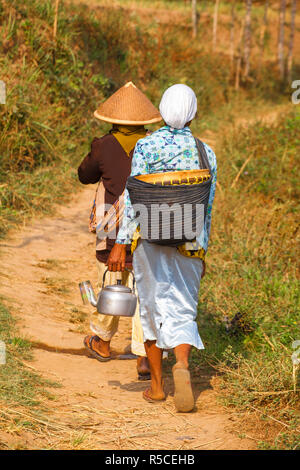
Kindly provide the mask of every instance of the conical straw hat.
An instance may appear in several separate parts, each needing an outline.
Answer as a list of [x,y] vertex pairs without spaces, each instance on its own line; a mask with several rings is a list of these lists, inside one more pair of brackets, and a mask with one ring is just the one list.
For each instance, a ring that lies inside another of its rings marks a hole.
[[111,96],[103,103],[98,108],[94,113],[95,117],[101,120],[112,123],[128,125],[140,125],[158,122],[162,120],[160,113],[150,101],[145,94],[140,91],[132,82],[128,82]]

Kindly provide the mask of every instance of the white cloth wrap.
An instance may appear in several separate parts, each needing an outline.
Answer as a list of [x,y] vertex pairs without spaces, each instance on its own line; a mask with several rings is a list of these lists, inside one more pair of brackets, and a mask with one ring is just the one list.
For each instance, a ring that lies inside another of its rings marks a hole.
[[185,124],[192,120],[195,116],[197,111],[197,99],[193,90],[185,84],[177,84],[168,88],[163,95],[159,107],[161,115],[167,125],[175,129],[180,129],[184,128]]
[[202,260],[195,258],[189,258],[181,255],[175,247],[167,247],[154,244],[140,239],[137,247],[133,254],[133,265],[140,305],[140,316],[145,341],[150,340],[156,340],[157,347],[164,349],[172,349],[181,344],[189,344],[199,349],[205,349],[199,335],[196,321],[199,289],[203,265]]

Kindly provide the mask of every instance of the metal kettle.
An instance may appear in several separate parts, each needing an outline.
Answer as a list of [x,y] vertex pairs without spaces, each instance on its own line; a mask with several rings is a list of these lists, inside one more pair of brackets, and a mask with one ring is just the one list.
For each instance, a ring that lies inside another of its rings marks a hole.
[[97,300],[90,281],[86,281],[79,284],[79,286],[82,298],[85,304],[89,303],[96,307],[99,313],[107,315],[132,317],[136,311],[137,297],[135,293],[135,279],[132,272],[128,270],[133,278],[133,289],[123,285],[121,280],[117,280],[117,284],[106,286],[104,287],[106,272],[107,274],[108,268],[104,273],[103,278],[102,287]]

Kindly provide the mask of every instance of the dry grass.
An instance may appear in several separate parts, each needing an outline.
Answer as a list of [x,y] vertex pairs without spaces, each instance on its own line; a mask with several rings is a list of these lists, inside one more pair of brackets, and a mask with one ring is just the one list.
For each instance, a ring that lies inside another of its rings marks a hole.
[[[211,33],[211,25],[205,14],[198,42],[190,43],[190,25],[179,22],[174,25],[152,20],[146,24],[141,13],[129,15],[126,9],[112,14],[106,8],[93,12],[85,6],[61,6],[55,67],[53,61],[52,25],[53,21],[53,2],[5,0],[1,3],[0,56],[1,78],[7,82],[9,91],[7,105],[0,110],[0,151],[2,158],[0,172],[1,207],[0,226],[2,233],[18,222],[38,212],[50,211],[54,201],[65,201],[76,185],[76,165],[87,150],[92,136],[107,131],[108,125],[98,126],[92,119],[92,112],[97,104],[127,80],[134,80],[157,105],[163,89],[175,82],[186,82],[194,88],[201,104],[200,125],[192,128],[196,132],[219,129],[216,151],[219,163],[219,177],[207,276],[203,284],[200,306],[200,330],[207,348],[201,355],[193,354],[194,371],[203,360],[212,363],[223,375],[220,393],[228,406],[241,411],[272,431],[258,442],[261,447],[298,448],[297,430],[299,426],[298,395],[293,390],[291,355],[291,340],[300,338],[299,326],[298,237],[298,199],[296,150],[299,144],[297,127],[293,126],[293,116],[274,128],[262,123],[229,131],[229,124],[243,114],[247,125],[249,116],[263,104],[266,109],[285,98],[277,80],[273,61],[259,72],[253,62],[251,81],[243,84],[239,96],[235,93],[227,55],[222,47],[212,56],[207,39]],[[53,398],[32,366],[22,364],[30,346],[21,338],[12,335],[12,320],[2,307],[1,338],[6,338],[9,346],[9,364],[0,368],[2,385],[0,399],[5,405],[0,417],[3,430],[16,437],[25,430],[30,434],[28,447],[63,448],[152,448],[154,442],[161,448],[169,448],[159,423],[150,429],[146,422],[139,423],[139,413],[146,415],[146,411],[124,408],[117,411],[74,405],[71,411],[59,409],[50,414],[47,404]],[[52,277],[46,272],[64,268],[49,258],[36,265],[45,271],[42,282],[50,293],[67,296],[69,285],[65,279]],[[224,317],[232,317],[241,310],[253,328],[249,334],[237,331],[231,335],[226,333]],[[80,332],[85,320],[84,312],[69,308],[69,319]],[[186,419],[175,431],[183,435],[189,423]],[[103,436],[112,434],[111,440],[94,436],[101,425]],[[162,416],[173,414],[167,403],[162,408]],[[153,418],[157,410],[147,411]],[[182,449],[191,444],[182,442]]]
[[70,291],[69,287],[69,283],[66,279],[60,278],[46,277],[42,277],[41,282],[46,285],[47,291],[45,292],[55,294],[62,296],[63,295],[67,295]]
[[[207,275],[202,287],[199,322],[207,350],[199,355],[195,353],[195,362],[205,360],[214,365],[223,375],[222,394],[226,404],[245,411],[254,411],[268,419],[270,425],[275,420],[283,424],[284,432],[276,438],[275,443],[270,436],[263,445],[278,448],[299,448],[299,433],[299,377],[293,377],[292,342],[300,338],[299,312],[300,308],[299,275],[299,187],[297,183],[297,169],[299,165],[298,138],[299,114],[291,105],[291,113],[271,124],[257,122],[247,128],[239,128],[228,131],[217,147],[219,167],[219,181],[222,191],[217,192],[216,204],[213,220],[212,238],[208,259]],[[244,321],[228,329],[228,324],[239,311]]]
[[174,448],[179,449],[205,447],[221,439],[199,443],[195,442],[188,437],[187,433],[195,434],[196,430],[191,427],[188,420],[180,419],[176,425],[168,425],[167,420],[170,416],[174,417],[173,407],[166,403],[160,407],[160,416],[164,419],[163,423],[159,418],[156,407],[143,408],[121,407],[117,410],[113,409],[94,407],[86,405],[74,405],[66,407],[62,406],[45,414],[41,412],[37,413],[21,408],[12,408],[5,406],[0,415],[1,430],[13,436],[24,435],[24,431],[28,430],[35,442],[28,440],[27,444],[23,444],[23,448],[32,445],[28,448],[44,448],[48,450],[63,449],[109,449],[113,448],[123,450],[150,449],[171,449],[168,433],[176,433],[178,442]]
[[56,259],[48,258],[43,260],[42,260],[38,263],[34,264],[34,266],[38,267],[45,270],[53,270],[58,271],[56,270],[66,269],[65,262]]

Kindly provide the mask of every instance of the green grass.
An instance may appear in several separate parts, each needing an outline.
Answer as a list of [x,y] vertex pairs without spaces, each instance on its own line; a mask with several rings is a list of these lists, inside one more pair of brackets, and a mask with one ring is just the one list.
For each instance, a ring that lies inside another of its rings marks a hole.
[[[226,404],[244,410],[253,410],[252,406],[286,423],[286,430],[277,437],[276,441],[263,444],[272,448],[300,448],[299,431],[300,380],[298,373],[297,392],[293,392],[292,342],[300,339],[299,231],[299,190],[297,182],[297,169],[299,165],[299,113],[295,109],[277,125],[268,126],[258,122],[246,129],[238,129],[224,136],[217,149],[219,178],[224,194],[217,192],[213,218],[212,237],[208,257],[207,275],[202,284],[199,311],[199,326],[206,348],[204,352],[193,352],[193,366],[206,362],[214,365],[222,374],[222,395]],[[243,325],[228,331],[225,325],[240,311],[249,330],[243,332]],[[235,186],[231,188],[232,183],[243,163],[248,157],[252,157]]]
[[29,366],[24,364],[24,361],[29,361],[32,359],[30,342],[18,335],[15,321],[5,306],[0,302],[0,341],[4,342],[6,346],[6,363],[0,365],[0,429],[5,432],[16,435],[23,431],[36,431],[37,420],[47,411],[49,400],[54,399],[53,395],[49,392],[49,388],[58,385],[54,383],[41,378],[39,374],[33,371]]

